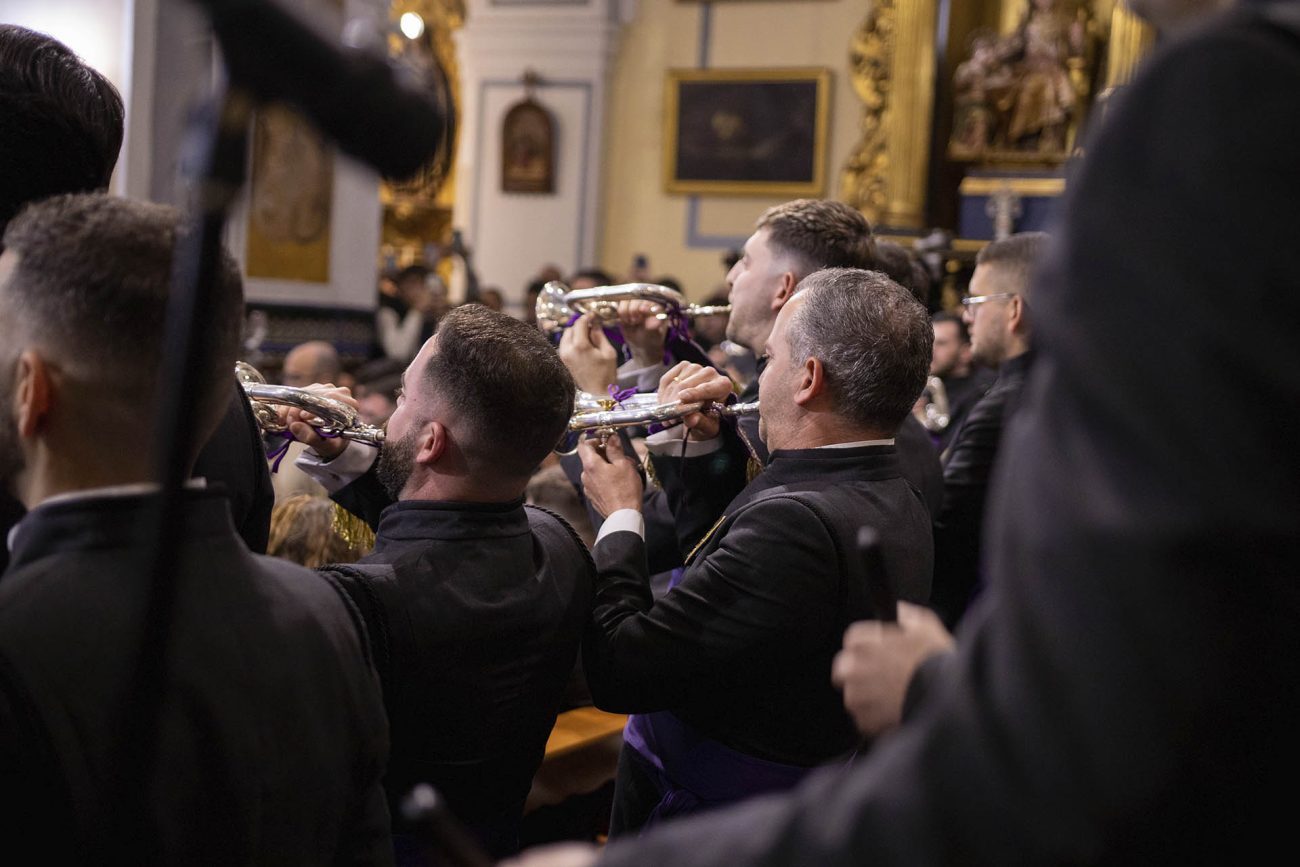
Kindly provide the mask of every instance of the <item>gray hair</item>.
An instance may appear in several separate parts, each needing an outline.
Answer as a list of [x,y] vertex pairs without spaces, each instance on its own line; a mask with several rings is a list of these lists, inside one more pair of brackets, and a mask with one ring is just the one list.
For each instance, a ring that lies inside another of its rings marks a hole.
[[827,382],[841,416],[858,424],[892,432],[901,424],[923,389],[928,374],[933,345],[933,332],[928,313],[911,293],[879,272],[847,268],[829,268],[815,272],[800,282],[798,292],[805,298],[788,322],[787,335],[793,362],[799,364],[814,356],[824,365]]

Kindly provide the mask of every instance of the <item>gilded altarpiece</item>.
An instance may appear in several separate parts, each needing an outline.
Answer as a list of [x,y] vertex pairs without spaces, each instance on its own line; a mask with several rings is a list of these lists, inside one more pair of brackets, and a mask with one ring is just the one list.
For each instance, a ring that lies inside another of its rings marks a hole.
[[876,0],[850,40],[849,62],[852,85],[863,105],[860,140],[840,173],[840,197],[862,210],[873,224],[906,233],[929,227],[957,228],[959,188],[966,178],[975,178],[974,189],[997,192],[1023,181],[1032,195],[1057,195],[1064,186],[1058,175],[1061,165],[1077,153],[1080,129],[1110,89],[1125,82],[1153,41],[1151,32],[1114,0]]

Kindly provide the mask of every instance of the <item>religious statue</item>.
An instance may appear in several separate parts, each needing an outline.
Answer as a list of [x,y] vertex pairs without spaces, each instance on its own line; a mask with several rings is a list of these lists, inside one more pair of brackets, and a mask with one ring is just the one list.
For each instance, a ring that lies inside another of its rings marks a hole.
[[954,75],[955,115],[950,151],[955,158],[974,159],[1012,155],[1064,160],[1090,87],[1087,5],[1069,0],[1030,0],[1017,30],[1002,37],[981,31],[970,38],[970,58],[958,66]]
[[1002,41],[991,31],[982,29],[973,34],[969,42],[971,50],[970,58],[958,66],[954,76],[955,98],[955,118],[952,139],[954,149],[974,153],[983,152],[992,142],[996,127],[995,102],[1011,85],[1011,72],[1002,55],[1004,48]]

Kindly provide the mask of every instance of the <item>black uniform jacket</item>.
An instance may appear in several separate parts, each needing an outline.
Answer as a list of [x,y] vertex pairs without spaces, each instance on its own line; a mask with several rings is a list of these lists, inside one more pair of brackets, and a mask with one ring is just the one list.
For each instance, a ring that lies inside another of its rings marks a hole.
[[[647,584],[643,542],[635,533],[615,532],[598,542],[594,551],[599,571],[594,634],[584,647],[587,674],[597,706],[626,713],[671,710],[702,733],[746,754],[809,767],[853,746],[853,727],[830,680],[830,664],[849,622],[883,615],[893,597],[923,602],[928,594],[932,563],[930,518],[918,494],[901,476],[892,446],[775,452],[768,467],[734,499],[726,496],[744,482],[744,454],[730,447],[712,455],[681,460],[656,458],[654,464],[680,522],[683,550],[696,548],[677,587],[655,602]],[[880,558],[874,562],[859,549],[859,529],[871,527],[878,536]]]
[[935,572],[931,604],[951,630],[960,619],[981,584],[981,536],[990,481],[1005,426],[1018,406],[1019,396],[1032,360],[1032,350],[1005,362],[993,387],[972,408],[954,438],[944,466],[944,493],[943,506],[935,523]]
[[451,811],[499,855],[515,846],[523,805],[572,671],[592,602],[593,566],[585,547],[561,518],[517,500],[497,505],[403,500],[383,510],[374,552],[353,567],[324,567],[355,600],[367,623],[389,713],[393,747],[386,787],[395,804],[418,783],[429,782],[446,798]]
[[[267,547],[274,495],[260,433],[242,388],[236,383],[225,411],[216,429],[201,449],[195,464],[193,476],[206,479],[209,488],[223,492],[229,498],[232,517],[236,530],[253,553],[264,554]],[[25,513],[21,504],[8,492],[0,490],[0,541]],[[0,573],[7,566],[9,551],[0,544]]]
[[33,863],[107,863],[114,839],[153,840],[169,864],[292,864],[387,863],[392,858],[381,779],[387,754],[387,729],[381,697],[355,608],[317,575],[285,561],[251,555],[234,531],[226,499],[212,491],[188,493],[168,657],[171,673],[157,741],[157,773],[146,798],[152,817],[117,817],[112,776],[124,743],[119,722],[134,682],[151,574],[142,565],[152,498],[106,497],[41,505],[19,524],[11,566],[0,581],[0,800],[6,807],[5,852],[28,851]]
[[[943,498],[943,471],[936,448],[922,425],[909,414],[900,425],[895,435],[895,445],[902,475],[919,492],[932,517],[938,514]],[[756,412],[738,418],[737,424],[741,428],[760,463],[765,465],[769,459],[767,447],[758,433],[759,417]],[[759,400],[759,375],[767,362],[764,358],[759,360],[758,374],[748,383],[737,402],[744,403]]]

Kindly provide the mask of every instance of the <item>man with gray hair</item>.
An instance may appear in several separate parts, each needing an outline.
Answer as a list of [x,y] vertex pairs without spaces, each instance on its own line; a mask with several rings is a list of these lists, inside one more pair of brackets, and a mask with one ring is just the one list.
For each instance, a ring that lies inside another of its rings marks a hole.
[[[780,309],[764,345],[769,360],[762,375],[760,428],[772,452],[770,465],[748,485],[738,435],[714,416],[699,413],[649,439],[655,470],[669,498],[682,540],[696,544],[673,591],[654,601],[647,583],[639,475],[623,451],[586,441],[581,447],[586,495],[606,519],[593,550],[599,573],[593,632],[584,643],[586,672],[597,707],[637,714],[628,725],[618,775],[611,834],[624,833],[660,819],[791,787],[814,766],[850,751],[859,740],[827,673],[845,627],[855,619],[891,617],[894,600],[926,600],[932,563],[930,518],[919,494],[902,476],[892,436],[920,392],[929,367],[932,336],[927,312],[910,294],[879,273],[841,268],[814,272]],[[732,383],[714,369],[682,362],[664,375],[659,388],[664,400],[725,402]]]

